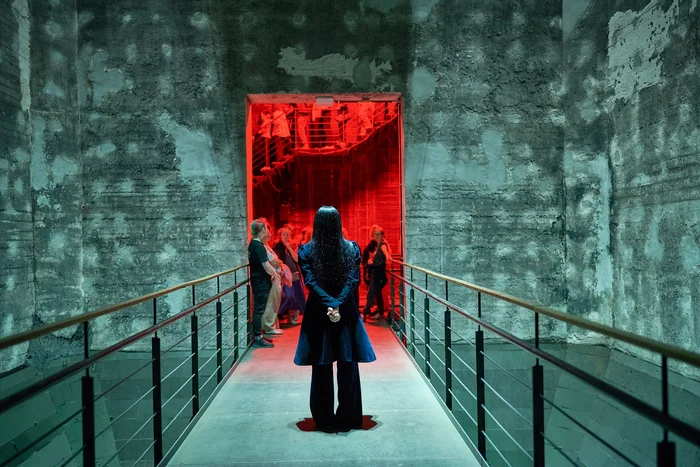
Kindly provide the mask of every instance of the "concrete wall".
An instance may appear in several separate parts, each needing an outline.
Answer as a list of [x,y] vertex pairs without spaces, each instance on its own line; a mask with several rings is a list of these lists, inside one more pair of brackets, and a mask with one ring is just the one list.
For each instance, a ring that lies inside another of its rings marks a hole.
[[609,18],[607,83],[611,93],[609,105],[612,131],[611,147],[613,216],[611,220],[611,244],[614,254],[613,295],[613,322],[615,326],[656,339],[700,352],[700,317],[697,311],[700,300],[700,290],[697,285],[700,274],[700,193],[696,182],[700,176],[700,11],[695,1],[672,1],[632,2],[632,10],[621,9]]
[[[29,162],[31,149],[30,120],[30,92],[29,13],[27,1],[0,2],[0,104],[0,334],[7,335],[31,328],[35,302],[34,292],[32,203]],[[0,353],[0,373],[11,369],[24,361],[28,348],[26,344]]]
[[[564,93],[566,124],[566,149],[564,155],[567,201],[567,268],[568,310],[592,310],[590,317],[617,327],[698,352],[700,339],[696,309],[699,298],[696,284],[700,270],[700,254],[697,212],[700,196],[693,181],[698,177],[699,128],[698,119],[698,32],[700,24],[700,10],[694,1],[650,1],[568,0],[564,2],[564,52],[566,61]],[[616,343],[626,351],[648,358],[642,351]]]
[[[564,140],[557,93],[561,85],[561,2],[441,2],[425,2],[413,9],[412,52],[406,86],[407,102],[405,114],[406,148],[406,191],[407,261],[480,284],[565,309],[564,246],[564,189],[561,157]],[[485,300],[484,316],[494,323],[525,338],[533,334],[532,315],[499,301]],[[473,312],[476,308],[476,297],[453,288],[450,299]],[[562,329],[549,329],[559,335]]]

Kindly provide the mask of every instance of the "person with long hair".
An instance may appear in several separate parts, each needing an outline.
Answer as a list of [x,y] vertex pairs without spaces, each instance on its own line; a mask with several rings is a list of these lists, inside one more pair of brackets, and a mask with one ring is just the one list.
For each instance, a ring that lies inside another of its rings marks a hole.
[[[309,295],[294,360],[296,365],[312,365],[310,397],[310,408],[317,430],[331,433],[362,428],[362,407],[360,377],[358,363],[375,361],[376,357],[361,319],[354,292],[359,282],[360,247],[356,244],[343,238],[340,214],[334,207],[324,206],[317,211],[314,221],[312,241],[300,247],[298,252],[299,264]],[[333,362],[337,363],[338,407],[334,414]]]

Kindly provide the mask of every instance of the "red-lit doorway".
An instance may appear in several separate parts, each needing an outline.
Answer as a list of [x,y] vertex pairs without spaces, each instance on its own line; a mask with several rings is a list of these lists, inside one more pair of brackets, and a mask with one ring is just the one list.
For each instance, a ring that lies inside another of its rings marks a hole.
[[[249,222],[258,217],[267,217],[275,230],[290,223],[298,234],[302,228],[312,225],[315,212],[322,205],[333,205],[339,210],[349,239],[357,241],[362,249],[370,241],[370,227],[376,224],[382,227],[395,259],[404,259],[404,188],[402,106],[401,95],[397,93],[376,94],[340,94],[332,95],[298,94],[250,95],[246,98],[247,121],[247,205]],[[363,304],[366,289],[362,283],[360,300]]]

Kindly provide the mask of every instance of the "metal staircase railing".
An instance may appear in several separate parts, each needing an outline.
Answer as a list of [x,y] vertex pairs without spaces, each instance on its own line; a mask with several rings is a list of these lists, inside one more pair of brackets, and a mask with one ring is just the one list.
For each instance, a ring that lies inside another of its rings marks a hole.
[[[512,465],[487,432],[487,425],[498,427],[522,454],[525,464],[540,467],[553,464],[545,462],[545,443],[562,455],[572,465],[584,465],[572,457],[547,436],[545,426],[545,405],[560,413],[575,426],[593,438],[622,465],[650,465],[634,459],[613,442],[586,426],[545,395],[545,384],[543,363],[574,377],[659,427],[663,434],[656,447],[656,466],[671,467],[676,465],[676,444],[668,438],[670,433],[700,449],[700,428],[669,413],[669,358],[700,369],[700,355],[689,351],[591,321],[506,294],[399,261],[393,261],[401,268],[390,271],[391,311],[388,316],[388,323],[433,387],[450,415],[460,408],[477,433],[471,438],[462,425],[457,424],[473,451],[486,463],[489,450],[500,458],[489,460]],[[653,353],[660,361],[661,398],[657,407],[541,348],[541,316],[582,328]],[[532,339],[520,338],[488,322],[484,317],[482,300],[486,295],[534,312]],[[494,338],[515,345],[535,358],[530,370],[531,380],[530,384],[519,379],[488,355],[485,349],[485,330]],[[530,417],[523,415],[485,377],[485,362],[502,370],[518,387],[524,386],[531,395],[532,412]],[[532,447],[523,447],[495,416],[487,403],[486,394],[493,395],[531,428]],[[455,287],[473,292],[475,314],[449,300],[455,292]],[[474,337],[468,338],[458,333],[454,324],[456,319],[466,319],[476,325]],[[455,350],[454,340],[469,345],[471,357]],[[457,365],[473,376],[473,382],[464,381],[457,375]],[[463,391],[471,398],[470,402],[459,400],[455,390]],[[440,292],[430,291],[429,280],[442,284]],[[419,285],[415,278],[419,273],[425,277],[424,285]],[[465,360],[472,358],[474,363],[470,366]],[[424,300],[416,298],[417,292]],[[700,403],[695,412],[700,413]]]

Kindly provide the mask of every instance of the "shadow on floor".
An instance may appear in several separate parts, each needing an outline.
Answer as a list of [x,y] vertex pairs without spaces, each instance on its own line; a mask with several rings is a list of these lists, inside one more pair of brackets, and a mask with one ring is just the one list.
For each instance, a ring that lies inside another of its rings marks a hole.
[[[321,431],[331,434],[338,433],[334,430],[317,429],[316,425],[312,418],[305,418],[295,424],[300,431],[304,432],[308,432]],[[374,420],[372,415],[363,415],[363,421],[361,430],[366,431],[370,430],[374,428],[380,424]]]

